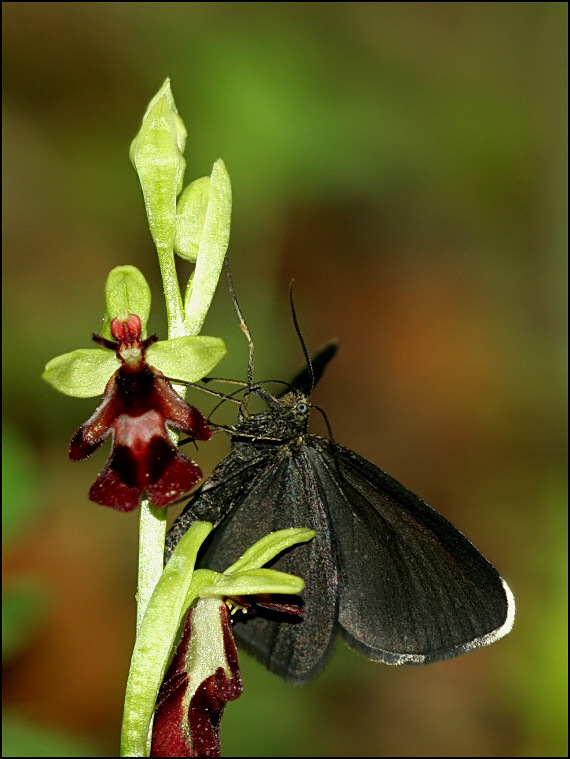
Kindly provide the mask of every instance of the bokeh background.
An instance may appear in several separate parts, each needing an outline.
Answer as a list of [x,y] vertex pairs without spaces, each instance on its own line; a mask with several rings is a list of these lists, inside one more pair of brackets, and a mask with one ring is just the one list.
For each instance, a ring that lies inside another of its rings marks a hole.
[[[288,284],[294,276],[297,311],[310,348],[337,336],[341,349],[314,395],[327,411],[336,439],[385,468],[453,520],[506,576],[517,598],[518,614],[512,635],[490,648],[428,668],[393,669],[367,661],[340,645],[325,674],[304,688],[290,688],[242,655],[245,693],[227,708],[222,731],[223,753],[233,756],[566,756],[566,740],[566,129],[566,3],[44,3],[8,2],[3,7],[4,143],[3,371],[4,379],[4,756],[116,756],[124,686],[133,639],[137,519],[88,503],[86,492],[105,459],[103,451],[80,465],[67,461],[68,440],[96,404],[62,397],[39,380],[44,364],[53,356],[89,344],[90,333],[101,325],[104,280],[111,267],[129,262],[140,267],[154,287],[153,330],[164,335],[164,309],[139,187],[127,153],[148,102],[169,75],[178,107],[189,129],[186,182],[208,173],[215,159],[223,156],[233,180],[234,208],[231,254],[235,284],[257,346],[257,378],[289,379],[303,363],[288,307]],[[223,336],[230,350],[217,375],[245,379],[246,347],[222,281],[204,332]],[[206,472],[228,451],[221,436],[196,454]]]

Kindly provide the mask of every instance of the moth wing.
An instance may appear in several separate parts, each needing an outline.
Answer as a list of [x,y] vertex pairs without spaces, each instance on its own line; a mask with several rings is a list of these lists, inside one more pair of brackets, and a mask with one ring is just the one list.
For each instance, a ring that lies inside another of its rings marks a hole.
[[453,657],[493,642],[509,632],[514,620],[514,599],[508,586],[495,569],[458,529],[426,503],[382,470],[350,450],[322,438],[310,436],[307,448],[315,475],[324,489],[338,552],[339,589],[339,623],[341,632],[349,646],[370,658],[390,664],[421,664]]
[[[208,479],[196,491],[169,529],[165,542],[165,563],[169,559],[174,548],[193,522],[200,520],[212,522],[215,527],[239,504],[250,483],[266,466],[266,454],[245,458],[233,452],[218,464]],[[235,555],[227,566],[237,559],[239,555]]]
[[[234,482],[234,488],[241,487],[240,494],[227,516],[212,534],[202,565],[220,572],[230,565],[253,543],[272,531],[293,527],[304,527],[316,530],[318,536],[307,543],[297,545],[280,555],[272,564],[273,568],[300,576],[305,580],[306,587],[302,594],[303,618],[267,612],[241,621],[238,615],[234,629],[237,639],[269,669],[289,682],[300,683],[308,681],[322,669],[332,653],[337,632],[338,596],[335,549],[331,539],[331,529],[325,504],[303,448],[295,450],[285,447],[281,455],[268,454],[264,467],[257,466],[241,483]],[[280,596],[274,600],[291,600]]]

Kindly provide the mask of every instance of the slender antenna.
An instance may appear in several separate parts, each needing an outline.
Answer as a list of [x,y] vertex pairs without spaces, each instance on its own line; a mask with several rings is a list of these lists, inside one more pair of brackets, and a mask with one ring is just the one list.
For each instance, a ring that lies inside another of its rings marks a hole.
[[254,344],[236,296],[235,294],[228,256],[226,256],[225,261],[226,272],[229,289],[233,304],[240,321],[240,328],[244,334],[248,342],[249,352],[248,369],[247,373],[248,387],[251,388],[253,384],[254,368]]
[[311,404],[314,409],[318,410],[321,414],[325,422],[328,431],[329,439],[333,445],[333,449],[336,444],[332,433],[332,429],[329,422],[328,417],[323,409],[318,406]]
[[[212,390],[209,388],[199,384],[180,380],[179,379],[162,375],[158,375],[155,379],[162,380],[166,380],[174,384],[181,384],[185,387],[201,391],[207,394],[220,398],[221,400],[219,405],[226,400],[233,401],[237,403],[242,402],[232,397],[236,393],[227,394]],[[234,392],[239,392],[240,388]],[[244,382],[239,384],[243,386]]]
[[315,378],[311,359],[308,352],[303,336],[300,329],[293,300],[293,286],[294,280],[291,280],[289,291],[289,296],[295,330],[299,338],[306,362],[310,381],[310,386],[309,395],[311,394],[315,384]]

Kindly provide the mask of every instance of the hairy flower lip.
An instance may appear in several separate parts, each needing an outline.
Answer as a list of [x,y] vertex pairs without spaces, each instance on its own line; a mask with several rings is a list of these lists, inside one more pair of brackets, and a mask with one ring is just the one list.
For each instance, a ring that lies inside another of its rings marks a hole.
[[71,460],[78,461],[90,456],[108,436],[112,436],[111,456],[88,493],[91,501],[122,511],[131,511],[139,505],[145,491],[156,506],[166,506],[191,489],[203,477],[200,468],[179,451],[168,435],[167,425],[198,440],[209,440],[211,432],[201,412],[184,401],[159,371],[145,362],[146,349],[158,339],[154,335],[142,340],[140,319],[133,313],[121,319],[112,319],[111,328],[116,343],[94,334],[95,342],[116,352],[121,364],[108,381],[101,403],[92,415],[76,432],[71,441],[69,455]]
[[[226,702],[239,698],[243,688],[236,647],[231,628],[229,611],[223,599],[211,599],[197,602],[203,606],[191,608],[187,613],[182,636],[159,692],[154,718],[151,757],[197,756],[220,756],[219,728]],[[211,635],[216,613],[218,617],[214,635],[222,637],[218,642],[217,654],[212,656],[205,672],[196,679],[196,668],[194,660],[198,651],[203,658],[205,641],[201,638]]]

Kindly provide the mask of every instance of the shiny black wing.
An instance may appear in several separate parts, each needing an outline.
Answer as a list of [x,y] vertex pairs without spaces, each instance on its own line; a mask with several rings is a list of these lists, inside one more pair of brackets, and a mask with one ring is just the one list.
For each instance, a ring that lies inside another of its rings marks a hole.
[[509,632],[514,619],[514,601],[510,589],[491,564],[448,520],[378,467],[348,449],[316,436],[306,435],[299,441],[243,458],[235,451],[226,458],[192,499],[167,536],[167,555],[194,519],[207,519],[219,525],[212,534],[202,565],[222,572],[250,546],[269,532],[289,527],[308,527],[317,531],[314,541],[294,547],[277,558],[273,567],[303,577],[305,582],[303,618],[259,616],[235,622],[235,636],[271,670],[292,683],[309,681],[323,668],[332,651],[338,631],[350,646],[369,658],[391,664],[420,664],[450,658],[491,643]]
[[313,475],[326,495],[326,504],[338,553],[339,595],[339,627],[348,645],[369,658],[391,664],[421,664],[453,657],[497,640],[511,629],[514,618],[514,601],[511,591],[495,569],[458,529],[431,507],[382,470],[350,450],[319,437],[309,435],[306,448]]
[[[250,482],[267,467],[267,452],[261,451],[258,455],[242,456],[234,450],[218,464],[208,479],[193,495],[188,503],[169,529],[165,542],[165,563],[169,559],[174,548],[193,522],[199,520],[212,522],[215,527],[241,500]],[[238,553],[230,563],[239,557]]]
[[268,454],[263,467],[256,470],[255,475],[244,482],[240,495],[228,514],[213,533],[202,562],[203,566],[221,571],[234,562],[250,545],[270,532],[291,527],[304,527],[316,530],[318,536],[308,543],[295,546],[279,556],[272,566],[277,569],[298,575],[305,580],[306,587],[302,594],[303,616],[298,618],[287,615],[273,615],[263,609],[258,616],[240,618],[236,615],[234,630],[237,639],[272,671],[290,682],[301,683],[310,680],[323,668],[332,652],[337,633],[338,600],[336,547],[333,540],[325,494],[312,470],[305,445],[295,449],[285,445],[279,454]]

